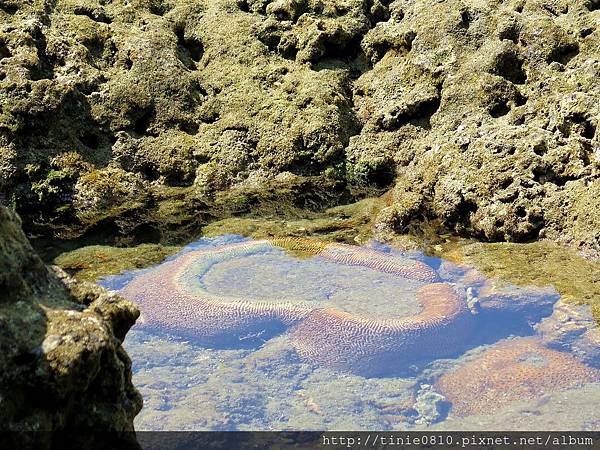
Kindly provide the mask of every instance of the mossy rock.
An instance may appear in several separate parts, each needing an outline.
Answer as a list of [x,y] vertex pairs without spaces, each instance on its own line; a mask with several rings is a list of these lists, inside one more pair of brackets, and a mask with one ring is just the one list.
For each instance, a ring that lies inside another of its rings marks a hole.
[[160,263],[169,256],[179,250],[179,247],[173,247],[149,244],[143,244],[136,247],[123,248],[97,245],[84,247],[62,254],[54,260],[55,264],[74,276],[76,280],[94,282],[105,276],[118,274],[125,271],[143,268]]
[[[0,396],[2,403],[0,410],[0,427],[4,431],[16,431],[20,433],[3,435],[3,442],[19,439],[17,447],[30,448],[53,448],[67,429],[103,430],[124,443],[133,444],[133,419],[141,408],[142,398],[131,382],[131,363],[122,346],[126,333],[138,317],[139,312],[132,303],[114,294],[107,293],[97,286],[77,282],[58,269],[47,268],[33,250],[21,229],[19,220],[15,214],[0,205],[0,266],[2,270],[0,281],[4,293],[0,302]],[[94,433],[90,432],[87,436],[71,435],[70,447],[97,448],[101,441],[94,442]]]
[[[172,242],[208,223],[235,215],[293,216],[298,208],[314,212],[391,190],[389,208],[381,215],[378,226],[399,232],[434,221],[455,233],[489,241],[526,242],[545,237],[597,253],[599,224],[582,210],[594,204],[599,165],[600,63],[598,59],[597,7],[578,0],[445,1],[436,3],[420,0],[403,2],[348,0],[315,1],[155,0],[126,1],[68,0],[49,7],[39,1],[0,9],[0,202],[15,206],[29,232],[73,238],[101,229],[110,230],[119,240]],[[78,155],[77,167],[68,165],[63,155]]]

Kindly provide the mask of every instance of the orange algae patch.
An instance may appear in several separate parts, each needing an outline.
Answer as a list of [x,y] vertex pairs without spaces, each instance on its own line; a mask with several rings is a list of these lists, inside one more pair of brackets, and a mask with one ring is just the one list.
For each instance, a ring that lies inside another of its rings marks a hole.
[[539,339],[533,337],[507,340],[503,341],[487,350],[476,359],[465,364],[457,369],[442,376],[436,383],[436,387],[453,404],[452,411],[459,416],[477,415],[493,413],[514,402],[539,397],[546,393],[559,391],[586,383],[600,381],[600,371],[586,366],[569,354],[544,347]]

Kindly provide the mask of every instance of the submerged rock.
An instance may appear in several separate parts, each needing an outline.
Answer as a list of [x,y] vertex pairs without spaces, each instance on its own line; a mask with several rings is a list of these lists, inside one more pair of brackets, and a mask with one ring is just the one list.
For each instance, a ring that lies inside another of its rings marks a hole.
[[4,207],[0,207],[0,349],[0,428],[5,432],[0,441],[12,436],[6,431],[40,431],[44,433],[11,435],[17,439],[29,438],[34,448],[47,448],[74,437],[63,430],[89,430],[86,436],[67,444],[72,447],[91,448],[93,437],[90,431],[114,432],[113,437],[121,437],[125,442],[133,438],[133,417],[141,410],[142,398],[131,383],[131,362],[122,346],[123,339],[139,314],[133,304],[94,285],[76,282],[59,269],[46,267],[32,249],[23,232],[18,217]]
[[570,354],[550,349],[536,336],[503,340],[491,346],[478,356],[440,377],[435,384],[436,389],[452,402],[452,414],[458,416],[480,415],[491,414],[506,406],[524,399],[538,397],[600,380],[600,371],[585,365]]
[[439,421],[447,414],[448,406],[449,406],[444,396],[436,392],[431,385],[425,384],[420,386],[420,388],[417,394],[416,401],[414,408],[418,413],[419,415],[415,422],[416,423],[429,425]]
[[564,351],[569,351],[587,364],[597,368],[600,364],[600,331],[588,305],[578,305],[562,302],[558,302],[554,307],[553,315],[540,323],[536,328],[543,341],[551,347]]

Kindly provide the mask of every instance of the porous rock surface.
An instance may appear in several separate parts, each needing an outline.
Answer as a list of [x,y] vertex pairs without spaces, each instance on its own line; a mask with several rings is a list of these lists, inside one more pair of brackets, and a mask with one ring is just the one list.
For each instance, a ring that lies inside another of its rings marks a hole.
[[[87,430],[87,438],[92,439],[92,431],[114,432],[115,438],[122,432],[124,441],[132,440],[133,418],[141,410],[142,398],[131,383],[131,362],[121,345],[126,333],[133,324],[139,313],[132,303],[90,284],[76,283],[65,274],[46,267],[32,249],[21,229],[20,220],[11,212],[0,205],[0,427],[3,431],[0,443],[12,438],[19,440],[18,448],[29,448],[23,441],[29,439],[31,448],[49,448],[62,438],[75,440],[63,448],[94,448],[93,442],[77,441],[74,435],[62,432],[66,430]],[[7,431],[43,431],[38,434],[7,434]]]
[[216,216],[257,211],[282,213],[292,208],[317,209],[392,189],[378,219],[381,228],[401,231],[415,223],[433,220],[456,232],[490,240],[521,241],[545,237],[588,249],[600,249],[600,224],[594,212],[600,205],[600,139],[596,130],[600,109],[599,4],[597,0],[252,0],[113,0],[72,0],[19,2],[8,0],[0,4],[0,190],[4,202],[14,204],[29,228],[51,226],[57,235],[74,236],[98,225],[124,235],[158,239],[204,224]]

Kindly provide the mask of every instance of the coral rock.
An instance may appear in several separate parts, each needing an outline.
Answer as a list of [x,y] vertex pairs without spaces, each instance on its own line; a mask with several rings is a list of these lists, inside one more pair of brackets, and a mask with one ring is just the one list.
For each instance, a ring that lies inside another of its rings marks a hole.
[[583,364],[569,354],[546,348],[538,338],[520,338],[502,341],[486,350],[479,356],[444,375],[436,382],[436,387],[452,404],[452,412],[459,416],[491,414],[515,402],[538,397],[548,393],[555,392],[587,383],[600,381],[600,372]]

